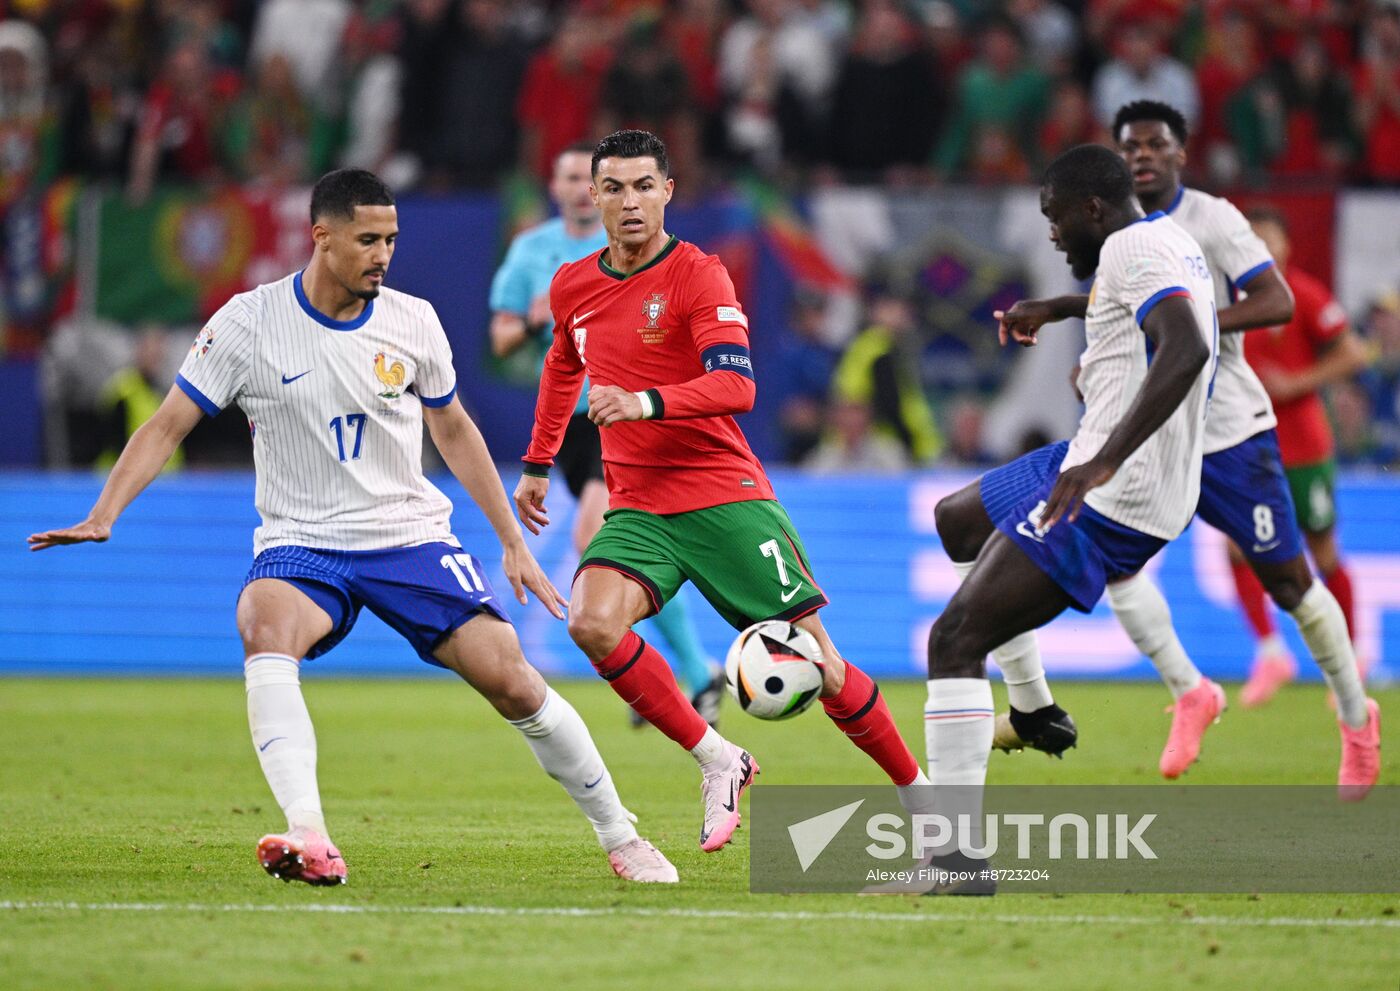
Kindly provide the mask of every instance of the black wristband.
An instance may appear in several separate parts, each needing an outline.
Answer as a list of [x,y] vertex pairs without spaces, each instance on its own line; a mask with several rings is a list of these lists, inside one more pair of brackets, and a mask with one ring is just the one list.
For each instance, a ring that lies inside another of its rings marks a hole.
[[648,419],[658,420],[664,418],[664,402],[658,389],[652,388],[645,391],[652,404],[652,414]]
[[550,466],[542,464],[526,461],[523,468],[522,473],[527,476],[549,478]]

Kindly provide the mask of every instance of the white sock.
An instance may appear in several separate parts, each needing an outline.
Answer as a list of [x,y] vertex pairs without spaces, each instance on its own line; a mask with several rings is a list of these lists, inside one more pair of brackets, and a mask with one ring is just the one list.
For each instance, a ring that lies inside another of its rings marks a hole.
[[903,808],[910,814],[931,814],[933,809],[931,781],[921,768],[915,780],[905,786],[895,786],[899,800]]
[[929,779],[933,785],[984,785],[994,729],[994,712],[990,684],[985,678],[950,678],[928,680],[928,699],[925,709],[926,747]]
[[295,659],[284,654],[260,653],[245,658],[245,680],[249,726],[261,767],[276,800],[286,816],[289,830],[308,828],[328,837],[316,779],[317,750],[314,729],[299,686],[299,665]]
[[[934,802],[939,812],[956,824],[961,816],[967,816],[971,829],[962,835],[964,851],[982,846],[982,796],[994,729],[994,714],[990,682],[981,678],[953,678],[928,680],[928,699],[925,709],[926,749]],[[954,852],[957,844],[949,842],[932,851],[938,856]]]
[[1297,623],[1303,638],[1337,700],[1339,718],[1353,730],[1365,726],[1369,717],[1364,689],[1360,680],[1355,656],[1342,610],[1332,594],[1321,581],[1314,581],[1300,603],[1290,614]]
[[[1046,678],[1035,632],[1026,631],[993,650],[992,654],[1002,673],[1010,705],[1019,711],[1029,713],[1053,704],[1053,697]],[[952,562],[952,566],[962,581],[975,567],[975,562]]]
[[707,727],[706,731],[700,742],[689,751],[703,770],[727,758],[726,741],[713,727]]
[[509,721],[522,733],[542,768],[563,787],[592,825],[603,848],[610,851],[638,837],[632,817],[622,805],[611,776],[584,723],[574,708],[552,688],[546,687],[545,701],[538,711],[525,719]]
[[1109,584],[1107,588],[1109,601],[1121,625],[1141,652],[1150,659],[1174,698],[1178,699],[1201,683],[1202,676],[1185,651],[1174,628],[1169,606],[1159,588],[1144,574],[1140,572],[1126,580]]

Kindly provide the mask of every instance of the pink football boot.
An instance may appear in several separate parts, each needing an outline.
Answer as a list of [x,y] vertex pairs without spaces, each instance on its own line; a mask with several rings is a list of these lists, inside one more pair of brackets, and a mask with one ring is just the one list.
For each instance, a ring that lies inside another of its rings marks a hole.
[[257,850],[258,861],[272,877],[286,881],[299,880],[316,886],[332,886],[347,883],[347,869],[338,849],[325,837],[312,829],[299,828],[283,834],[268,834],[260,839]]
[[731,743],[726,743],[730,758],[722,768],[703,773],[701,792],[704,810],[700,841],[703,852],[714,852],[728,843],[740,823],[739,800],[761,769],[748,752]]
[[1378,778],[1380,770],[1380,711],[1378,703],[1373,699],[1367,699],[1368,722],[1362,728],[1354,729],[1339,721],[1342,741],[1342,757],[1338,779],[1338,798],[1343,801],[1359,801],[1365,797]]
[[1217,721],[1226,707],[1225,693],[1219,685],[1203,677],[1196,687],[1179,698],[1172,707],[1173,717],[1168,740],[1160,757],[1159,770],[1165,778],[1176,779],[1193,763],[1198,759],[1203,736],[1210,725]]

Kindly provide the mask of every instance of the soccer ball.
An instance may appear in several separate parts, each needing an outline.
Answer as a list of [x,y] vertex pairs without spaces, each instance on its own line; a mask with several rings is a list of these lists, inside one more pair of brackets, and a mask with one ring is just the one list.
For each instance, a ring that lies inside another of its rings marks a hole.
[[786,621],[768,620],[750,626],[738,635],[728,651],[725,667],[726,681],[730,693],[746,713],[762,719],[775,720],[790,718],[806,710],[818,696],[822,686],[824,662],[820,645],[809,633]]

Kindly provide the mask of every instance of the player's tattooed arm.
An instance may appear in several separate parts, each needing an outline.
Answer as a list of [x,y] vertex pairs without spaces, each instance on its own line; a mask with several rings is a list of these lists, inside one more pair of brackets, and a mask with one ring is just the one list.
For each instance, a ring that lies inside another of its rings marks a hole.
[[1083,318],[1087,312],[1088,295],[1077,294],[1044,299],[1020,300],[1007,310],[995,310],[993,315],[999,322],[998,330],[999,340],[1003,346],[1012,341],[1024,347],[1030,347],[1038,343],[1037,336],[1040,329],[1045,324],[1073,318]]
[[1219,331],[1226,333],[1286,324],[1292,319],[1295,305],[1293,293],[1276,266],[1269,266],[1240,287],[1246,294],[1236,302],[1218,311]]
[[1042,516],[1042,526],[1048,529],[1064,518],[1071,522],[1075,520],[1088,492],[1110,480],[1127,458],[1164,424],[1185,399],[1211,355],[1189,299],[1178,296],[1164,299],[1147,314],[1142,328],[1155,345],[1155,353],[1141,388],[1126,414],[1094,457],[1061,473],[1052,491]]
[[179,445],[204,415],[203,410],[178,387],[174,385],[152,418],[134,432],[108,477],[99,498],[85,520],[70,527],[37,533],[28,537],[29,549],[36,551],[55,546],[87,542],[103,542],[110,538],[112,528],[121,513],[159,473]]

